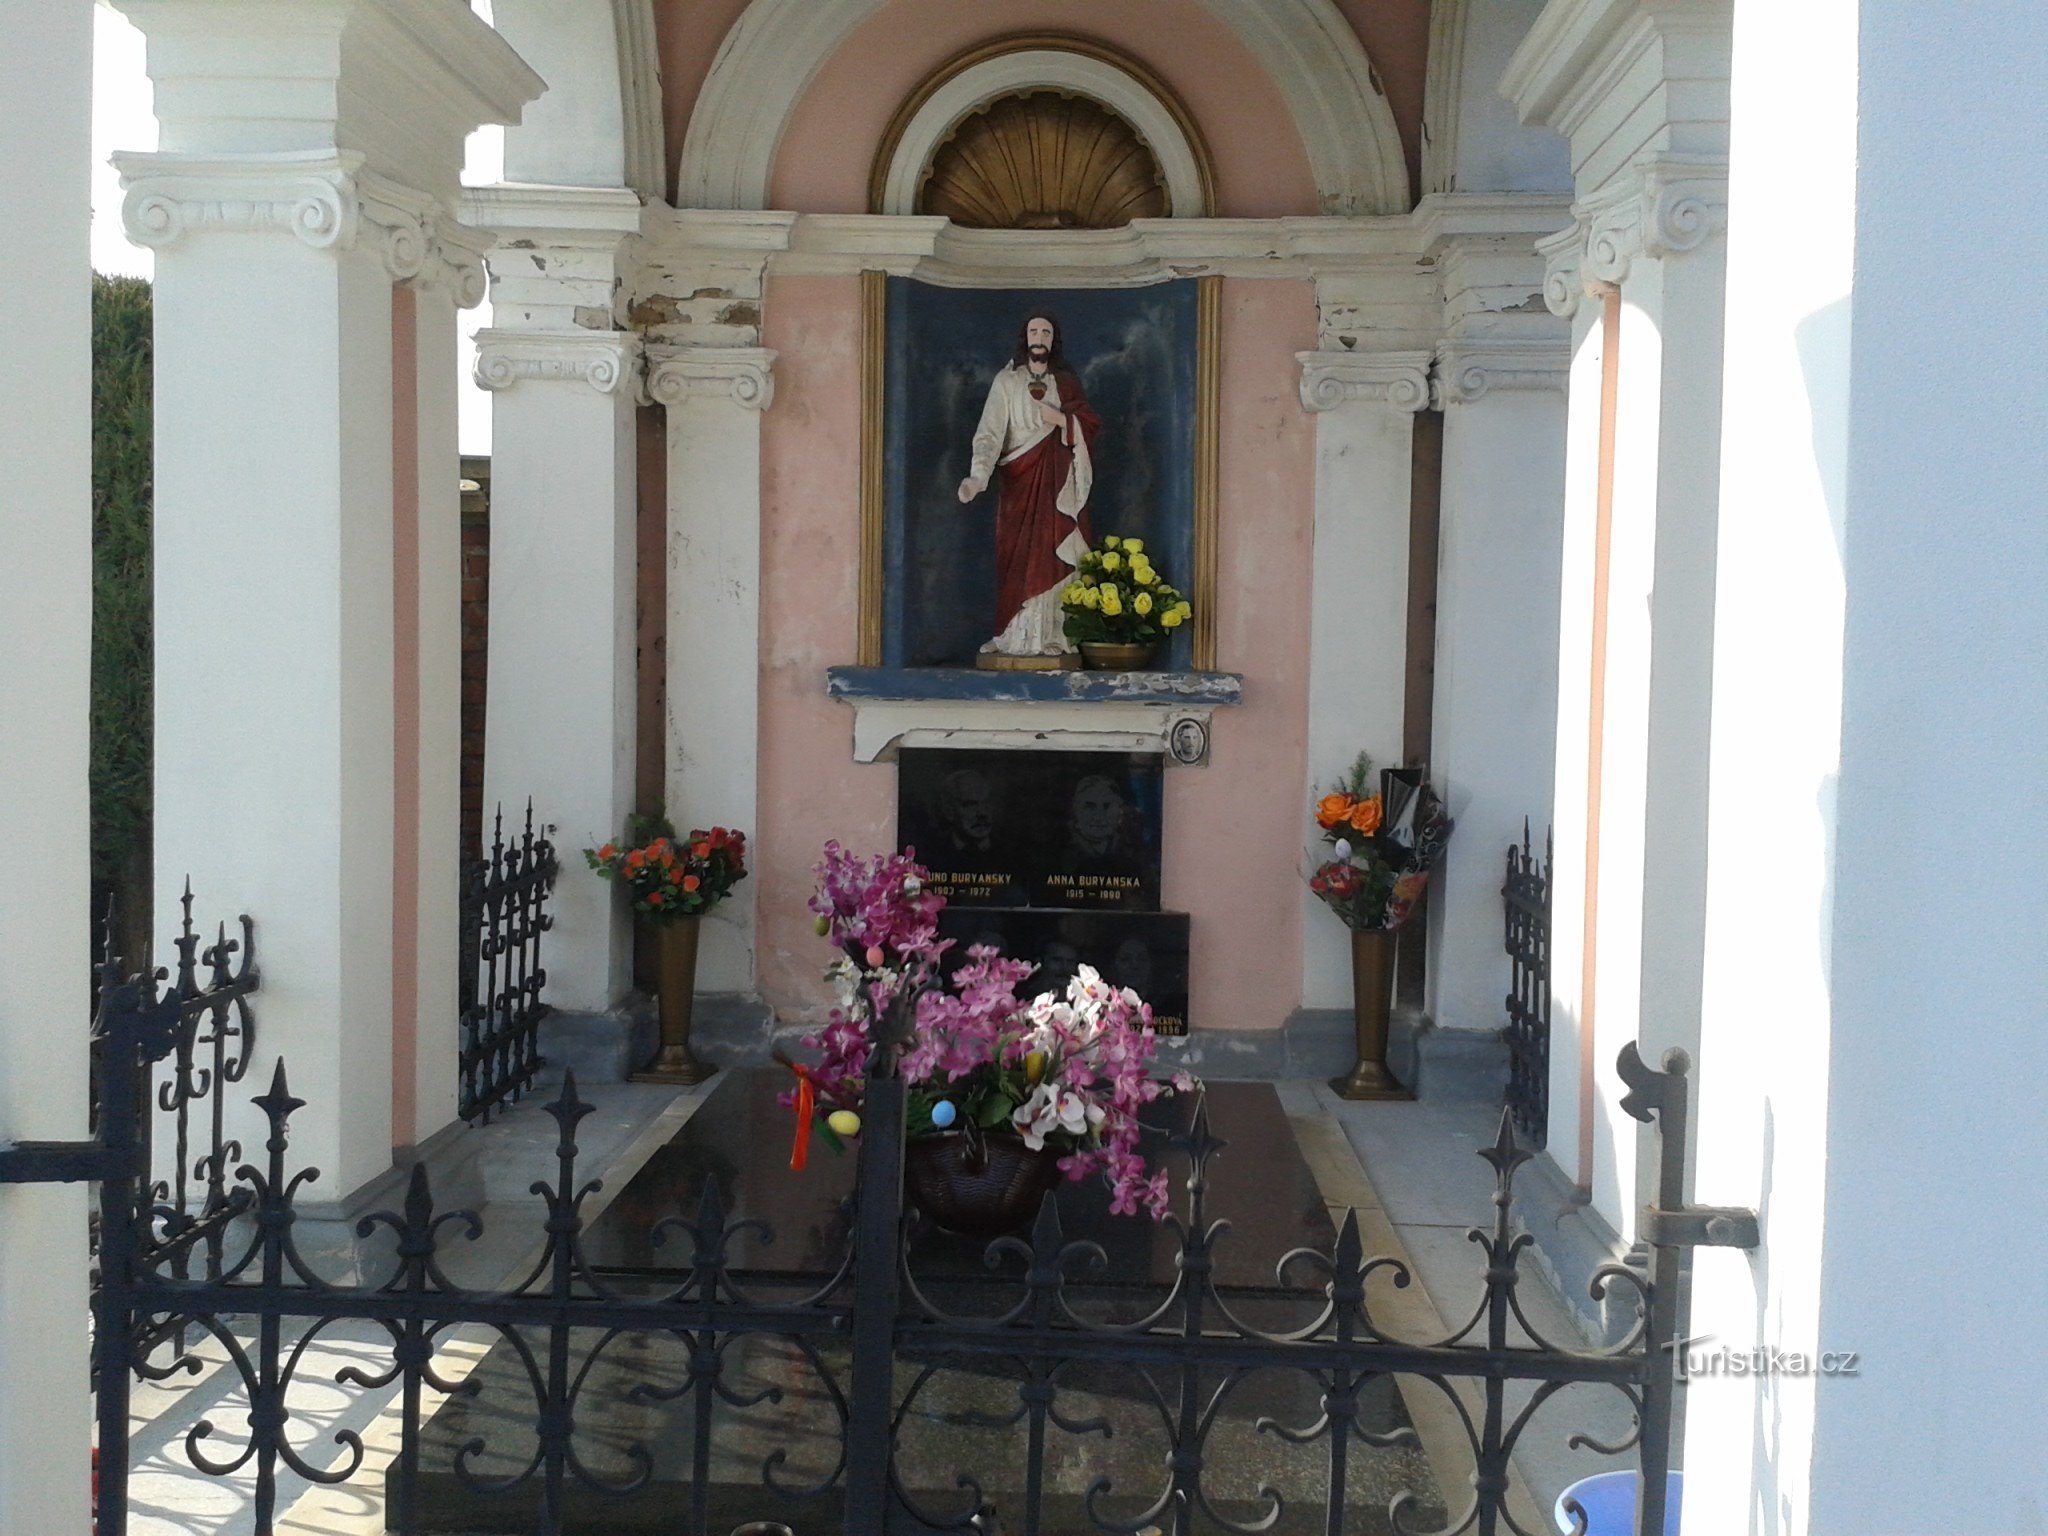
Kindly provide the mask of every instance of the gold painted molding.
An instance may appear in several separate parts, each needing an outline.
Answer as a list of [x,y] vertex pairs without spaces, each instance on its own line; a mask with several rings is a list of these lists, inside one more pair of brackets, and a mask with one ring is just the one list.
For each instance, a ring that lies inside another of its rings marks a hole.
[[1197,350],[1193,533],[1194,628],[1191,661],[1196,670],[1216,669],[1219,517],[1218,478],[1220,427],[1220,323],[1221,277],[1209,276],[1197,279]]
[[887,273],[870,269],[861,273],[861,388],[860,429],[858,665],[881,666],[884,592],[884,452]]
[[885,129],[870,171],[869,212],[882,213],[888,174],[905,132],[925,103],[952,78],[987,61],[1020,52],[1043,49],[1071,53],[1118,69],[1131,77],[1165,109],[1181,131],[1196,162],[1202,205],[1183,216],[1213,217],[1216,206],[1213,162],[1194,119],[1168,85],[1148,66],[1119,49],[1087,37],[1054,31],[1018,34],[981,44],[948,60],[902,102]]

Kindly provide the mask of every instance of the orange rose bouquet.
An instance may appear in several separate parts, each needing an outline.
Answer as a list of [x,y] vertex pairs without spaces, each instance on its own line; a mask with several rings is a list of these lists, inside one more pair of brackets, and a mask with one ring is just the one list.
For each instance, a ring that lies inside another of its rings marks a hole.
[[625,887],[633,911],[661,923],[704,913],[723,899],[745,875],[745,834],[721,827],[694,830],[682,838],[664,818],[631,816],[623,838],[596,849],[584,849],[586,860],[598,876]]
[[1310,889],[1353,930],[1395,930],[1406,922],[1427,887],[1429,870],[1440,857],[1453,825],[1419,769],[1382,770],[1375,790],[1370,758],[1362,752],[1333,790],[1317,799],[1312,814],[1330,851],[1309,876]]

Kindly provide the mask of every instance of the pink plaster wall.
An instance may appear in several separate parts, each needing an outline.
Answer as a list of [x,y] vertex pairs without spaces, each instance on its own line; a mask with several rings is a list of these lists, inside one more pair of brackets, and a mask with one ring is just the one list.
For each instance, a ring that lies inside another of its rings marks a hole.
[[756,853],[757,977],[763,996],[785,1017],[816,1012],[825,999],[818,973],[831,957],[804,907],[811,890],[810,870],[828,837],[864,853],[887,848],[893,837],[895,768],[852,762],[852,712],[825,695],[825,668],[857,659],[860,309],[859,278],[773,278],[765,309],[764,345],[778,352],[775,402],[762,421],[761,655]]
[[730,28],[747,6],[749,0],[657,0],[654,10],[657,55],[661,72],[667,190],[671,202],[689,119],[718,50]]
[[1208,767],[1167,769],[1164,905],[1191,912],[1193,944],[1190,1009],[1196,1028],[1276,1029],[1299,1003],[1302,938],[1299,861],[1304,839],[1314,455],[1312,418],[1300,407],[1296,352],[1314,346],[1317,319],[1311,290],[1306,284],[1226,280],[1222,299],[1217,637],[1219,667],[1244,676],[1244,704],[1215,712]]
[[[898,104],[947,58],[989,38],[1022,31],[1062,30],[1100,38],[1140,58],[1166,79],[1194,115],[1218,165],[1220,212],[1241,217],[1315,212],[1314,197],[1301,147],[1276,93],[1232,35],[1194,0],[1010,0],[996,17],[987,7],[951,0],[896,0],[858,31],[808,92],[778,156],[772,205],[800,211],[866,211],[867,178],[883,129]],[[1368,52],[1399,128],[1412,186],[1418,184],[1430,0],[1335,0]],[[747,0],[657,0],[655,18],[671,193],[691,112],[719,48]]]
[[[1216,713],[1209,767],[1167,770],[1165,904],[1191,912],[1195,942],[1192,1003],[1198,1028],[1276,1028],[1298,1003],[1302,935],[1297,863],[1303,840],[1313,462],[1312,422],[1299,406],[1296,351],[1314,345],[1315,309],[1306,284],[1242,281],[1223,286],[1218,637],[1221,665],[1245,675],[1245,704]],[[779,352],[776,403],[763,419],[762,652],[757,853],[758,977],[763,994],[785,1017],[816,1012],[824,998],[816,975],[829,957],[805,911],[810,867],[828,836],[867,852],[893,843],[895,767],[851,762],[851,711],[824,696],[824,669],[853,660],[857,645],[859,337],[857,278],[772,278],[763,343]]]

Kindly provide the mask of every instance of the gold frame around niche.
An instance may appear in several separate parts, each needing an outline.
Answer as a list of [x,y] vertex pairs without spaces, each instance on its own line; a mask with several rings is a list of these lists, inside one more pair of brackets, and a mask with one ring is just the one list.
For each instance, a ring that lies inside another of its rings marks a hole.
[[[1216,669],[1219,517],[1218,476],[1220,425],[1220,276],[1197,278],[1196,395],[1193,489],[1192,666],[1201,672]],[[861,274],[861,418],[858,665],[882,665],[882,621],[885,592],[884,545],[884,460],[887,273],[872,269]]]

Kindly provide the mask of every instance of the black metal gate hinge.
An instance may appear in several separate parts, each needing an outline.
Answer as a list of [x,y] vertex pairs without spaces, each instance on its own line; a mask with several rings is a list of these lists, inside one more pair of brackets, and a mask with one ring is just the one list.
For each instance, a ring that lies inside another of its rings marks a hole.
[[1722,1246],[1753,1250],[1760,1245],[1759,1217],[1755,1211],[1745,1208],[1690,1205],[1668,1210],[1646,1206],[1643,1213],[1643,1236],[1649,1243],[1672,1247]]
[[119,1153],[96,1142],[29,1142],[0,1144],[0,1185],[63,1182],[103,1182],[125,1177],[132,1171],[133,1155]]

